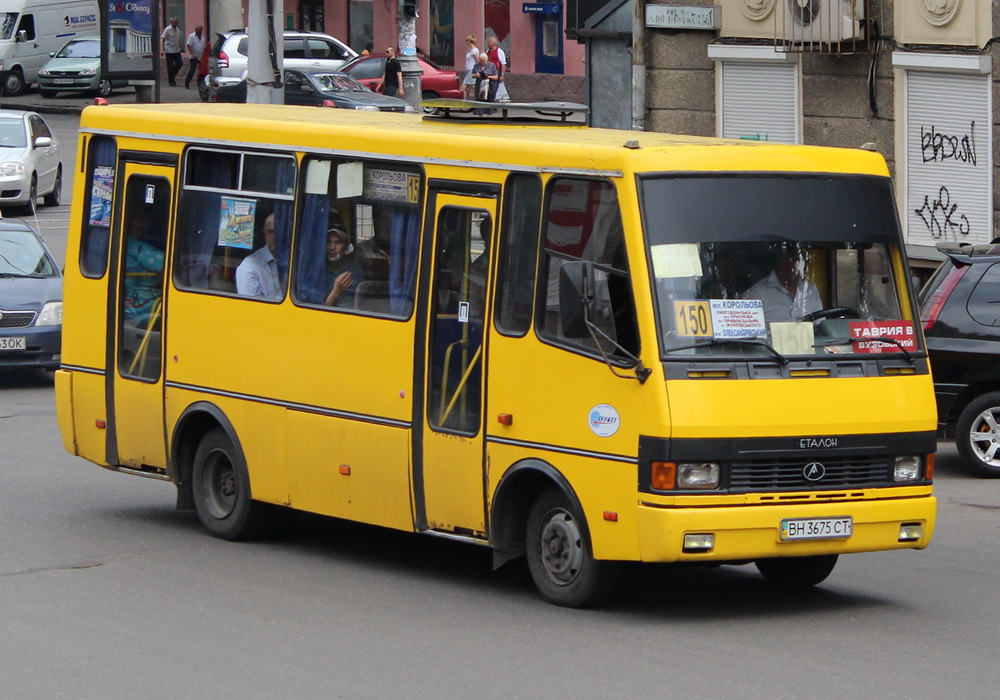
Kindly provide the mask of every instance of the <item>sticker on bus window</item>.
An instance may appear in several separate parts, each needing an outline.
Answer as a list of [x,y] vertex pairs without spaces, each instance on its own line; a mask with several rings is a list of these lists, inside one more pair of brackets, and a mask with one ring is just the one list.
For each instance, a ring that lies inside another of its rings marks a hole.
[[419,175],[400,171],[376,168],[367,168],[364,173],[364,195],[366,199],[382,202],[389,202],[415,204],[419,203],[420,185]]
[[713,328],[710,304],[708,300],[687,300],[683,301],[674,301],[674,318],[678,336],[695,338],[702,337],[713,337]]
[[815,353],[814,325],[810,322],[772,322],[770,325],[772,345],[776,351],[783,355],[810,355]]
[[715,338],[767,338],[767,329],[764,314],[763,300],[758,299],[710,299],[712,324]]
[[[850,336],[853,340],[853,350],[858,353],[868,353],[899,352],[901,347],[907,351],[915,351],[917,347],[914,325],[912,321],[898,320],[888,321],[853,321],[849,323]],[[884,342],[879,338],[887,338],[899,342],[895,343]]]
[[96,166],[93,171],[93,176],[91,198],[91,207],[89,223],[93,226],[106,227],[110,226],[112,196],[114,185],[115,168],[111,166]]
[[228,247],[242,249],[252,249],[254,240],[254,222],[257,204],[256,200],[222,196],[220,207],[220,223],[218,244],[223,247]]
[[703,275],[699,251],[699,247],[697,243],[654,244],[651,248],[651,253],[655,279],[661,279],[699,277]]

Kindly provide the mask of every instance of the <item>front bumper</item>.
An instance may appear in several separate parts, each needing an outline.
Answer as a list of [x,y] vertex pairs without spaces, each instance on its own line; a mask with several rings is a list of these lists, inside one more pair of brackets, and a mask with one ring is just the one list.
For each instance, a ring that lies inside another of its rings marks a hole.
[[[643,502],[638,509],[641,560],[647,562],[699,561],[721,563],[780,557],[805,556],[902,549],[923,549],[929,544],[933,534],[937,499],[927,494],[913,497],[879,500],[847,500],[825,503],[770,505],[744,505],[693,507],[659,506]],[[780,521],[786,518],[819,518],[852,516],[854,532],[850,538],[786,542],[779,539]],[[687,553],[683,551],[684,534],[715,534],[715,547],[709,552]],[[923,527],[923,537],[917,541],[899,542],[900,526],[904,523],[920,523]]]
[[4,329],[0,334],[5,337],[25,337],[26,350],[0,350],[0,368],[32,368],[57,369],[60,364],[61,340],[61,326],[43,326],[22,328]]
[[30,191],[30,181],[31,173],[26,169],[24,173],[19,175],[5,176],[0,176],[0,204],[9,204],[22,205],[27,203]]

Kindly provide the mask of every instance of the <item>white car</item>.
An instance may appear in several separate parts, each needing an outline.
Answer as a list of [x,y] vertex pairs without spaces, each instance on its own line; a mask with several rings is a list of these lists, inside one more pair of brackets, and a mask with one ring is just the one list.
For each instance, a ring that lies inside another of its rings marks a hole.
[[62,185],[62,163],[58,142],[41,116],[33,112],[0,109],[0,206],[11,205],[23,206],[28,213],[34,213],[37,197],[44,196],[45,206],[56,206],[60,204]]
[[[347,61],[357,56],[356,52],[338,39],[324,33],[290,30],[283,33],[283,68],[288,69],[336,71]],[[246,78],[248,66],[248,51],[249,39],[245,30],[219,33],[211,50],[210,59],[211,83],[217,86],[236,83]]]

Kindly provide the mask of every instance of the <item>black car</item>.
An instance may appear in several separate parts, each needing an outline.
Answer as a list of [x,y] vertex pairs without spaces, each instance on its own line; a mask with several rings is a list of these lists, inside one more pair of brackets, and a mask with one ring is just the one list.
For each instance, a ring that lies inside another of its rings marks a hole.
[[[399,112],[412,111],[408,104],[403,100],[373,92],[353,78],[343,73],[328,71],[313,71],[285,70],[284,103],[292,105],[325,106],[358,110]],[[247,102],[247,84],[245,79],[233,84],[220,83],[211,88],[211,100],[221,102]]]
[[0,223],[0,368],[25,367],[56,369],[60,363],[62,319],[63,280],[57,265],[39,236],[28,224],[16,219],[2,219]]
[[947,258],[920,292],[920,303],[937,398],[939,438],[954,438],[959,453],[968,467],[981,476],[1000,477],[1000,245],[939,244],[938,248]]

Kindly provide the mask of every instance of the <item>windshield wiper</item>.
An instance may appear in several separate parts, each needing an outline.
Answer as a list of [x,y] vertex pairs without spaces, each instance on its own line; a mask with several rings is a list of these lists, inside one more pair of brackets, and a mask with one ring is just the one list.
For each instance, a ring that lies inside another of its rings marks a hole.
[[739,338],[709,338],[704,342],[670,348],[665,352],[672,352],[710,346],[729,344],[748,345],[762,347],[772,354],[782,365],[786,365],[790,362],[786,357],[777,351],[772,345],[761,339],[750,337],[743,337]]
[[915,358],[904,346],[902,342],[894,338],[883,336],[868,338],[858,338],[850,337],[839,339],[832,339],[826,342],[814,344],[812,347],[816,348],[848,344],[853,345],[860,342],[884,342],[896,346],[900,352],[911,365],[915,363]]

